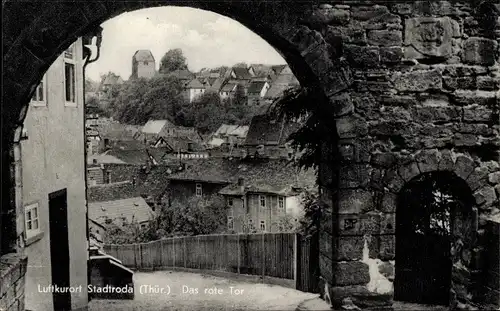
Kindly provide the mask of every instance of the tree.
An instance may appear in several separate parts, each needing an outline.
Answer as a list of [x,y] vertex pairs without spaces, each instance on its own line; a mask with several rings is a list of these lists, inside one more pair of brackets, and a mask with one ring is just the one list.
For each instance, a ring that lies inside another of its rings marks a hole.
[[178,49],[172,49],[167,52],[162,58],[160,62],[159,72],[164,74],[172,72],[176,70],[186,70],[188,69],[186,60],[181,49],[177,48]]

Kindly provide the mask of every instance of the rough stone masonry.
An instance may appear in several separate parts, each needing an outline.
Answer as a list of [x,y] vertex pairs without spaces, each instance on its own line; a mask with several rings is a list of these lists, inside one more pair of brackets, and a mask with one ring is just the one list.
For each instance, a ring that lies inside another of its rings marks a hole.
[[[327,42],[342,41],[344,55],[353,70],[354,82],[351,87],[335,97],[337,130],[340,137],[339,150],[343,161],[338,173],[338,190],[331,193],[329,187],[322,187],[326,202],[331,198],[332,214],[325,218],[320,242],[322,246],[320,261],[325,299],[337,307],[388,308],[392,305],[395,257],[396,206],[399,192],[406,183],[422,173],[433,171],[452,171],[467,183],[475,199],[474,211],[478,217],[476,227],[453,236],[453,266],[449,308],[467,309],[471,307],[498,308],[500,301],[498,268],[494,272],[489,266],[498,266],[499,257],[487,256],[488,251],[494,252],[487,242],[490,233],[487,228],[493,215],[499,214],[499,140],[500,32],[499,4],[485,3],[480,7],[468,2],[431,1],[368,6],[353,2],[348,5],[331,3],[318,6],[311,17],[311,23]],[[323,185],[332,179],[329,170],[322,173]],[[481,281],[485,273],[496,276],[492,282]],[[498,250],[498,232],[492,240]]]
[[396,203],[400,189],[409,181],[424,172],[448,171],[462,179],[474,195],[473,219],[469,219],[470,229],[453,236],[453,271],[450,298],[450,308],[496,308],[500,305],[499,240],[498,236],[500,184],[499,152],[500,146],[499,121],[500,3],[489,0],[421,1],[386,0],[358,1],[353,0],[324,2],[290,1],[257,1],[155,0],[47,2],[4,0],[2,4],[3,47],[2,100],[2,251],[15,249],[16,233],[14,177],[8,166],[14,162],[9,150],[16,128],[23,123],[29,100],[43,74],[60,53],[76,39],[111,17],[130,10],[165,5],[184,5],[213,11],[233,18],[254,31],[281,52],[303,86],[313,85],[329,99],[339,139],[335,146],[324,144],[320,169],[321,198],[329,208],[322,220],[320,264],[324,299],[336,306],[345,305],[352,308],[390,308],[393,296],[392,285],[394,278]]

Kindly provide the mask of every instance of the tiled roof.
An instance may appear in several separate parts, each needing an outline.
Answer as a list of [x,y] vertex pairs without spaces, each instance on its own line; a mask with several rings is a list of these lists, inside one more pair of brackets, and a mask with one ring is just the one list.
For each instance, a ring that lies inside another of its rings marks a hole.
[[122,182],[120,183],[104,184],[88,187],[88,198],[89,202],[107,201],[135,197],[139,195],[136,187],[130,182]]
[[235,74],[237,80],[238,79],[251,79],[252,77],[249,71],[248,72],[248,68],[240,67],[233,67],[232,69]]
[[249,129],[249,126],[233,125],[223,124],[214,132],[213,136],[223,136],[234,135],[243,138],[245,138]]
[[154,217],[154,213],[151,208],[142,197],[131,198],[100,202],[92,202],[88,204],[88,212],[89,218],[101,224],[105,223],[106,219],[108,218],[112,220],[124,217],[128,223],[136,222],[139,223],[150,220]]
[[137,50],[133,56],[133,59],[137,61],[149,61],[154,62],[155,60],[150,50]]
[[107,151],[107,155],[110,155],[115,157],[121,160],[123,163],[141,165],[145,165],[150,160],[147,152],[146,149],[126,150],[112,149],[114,150],[111,150]]
[[288,74],[286,75],[281,75],[277,76],[275,80],[272,82],[270,87],[266,93],[264,97],[264,98],[269,99],[275,99],[281,97],[286,89],[292,88],[298,86],[299,84],[297,80],[294,75],[290,75]]
[[274,65],[273,64],[272,69],[276,75],[279,75],[283,69],[287,67],[287,65],[285,64],[283,65]]
[[[205,150],[202,145],[197,142],[192,140],[187,137],[181,137],[183,136],[175,137],[171,137],[165,136],[158,139],[163,139],[173,151],[174,152],[196,152],[203,151]],[[188,151],[189,144],[191,144],[191,149],[193,150]]]
[[261,64],[251,64],[251,66],[253,69],[256,76],[264,76],[270,74],[271,70],[272,70],[272,66]]
[[192,79],[186,86],[186,88],[191,89],[203,89],[206,87],[197,79]]
[[171,125],[170,121],[166,120],[149,120],[143,127],[141,131],[144,133],[151,134],[159,134],[162,130],[167,124]]
[[[210,158],[208,159],[194,161],[187,165],[183,171],[172,174],[169,178],[171,180],[188,180],[192,181],[231,184],[237,183],[239,178],[243,178],[246,187],[248,191],[260,192],[279,193],[283,194],[291,192],[293,187],[302,188],[311,188],[315,187],[316,181],[316,175],[314,170],[300,170],[284,161],[280,160],[271,160],[247,161],[235,159],[231,160],[226,158]],[[235,191],[231,187],[225,190]]]
[[165,75],[169,76],[173,76],[181,80],[190,80],[194,78],[196,76],[188,70],[175,70]]
[[252,81],[250,84],[247,92],[250,94],[255,93],[259,94],[262,90],[266,83],[265,81]]
[[231,92],[236,88],[236,84],[234,83],[227,83],[223,85],[220,91],[223,92]]
[[266,115],[257,115],[252,118],[248,133],[245,141],[245,145],[266,145],[273,144],[275,145],[279,143],[283,128],[284,125],[282,120],[273,120],[270,116]]

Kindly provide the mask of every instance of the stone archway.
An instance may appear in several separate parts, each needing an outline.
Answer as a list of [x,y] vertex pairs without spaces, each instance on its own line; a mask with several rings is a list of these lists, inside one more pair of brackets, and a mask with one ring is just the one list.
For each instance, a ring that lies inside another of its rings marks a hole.
[[[327,3],[270,1],[239,1],[223,0],[219,2],[178,0],[118,1],[30,2],[7,0],[2,2],[3,16],[4,61],[2,103],[2,207],[8,207],[2,214],[2,248],[8,251],[15,248],[14,175],[11,171],[12,155],[8,152],[15,128],[23,122],[28,102],[37,83],[54,59],[77,38],[109,18],[129,10],[165,5],[182,5],[213,11],[235,19],[259,35],[280,51],[303,86],[310,86],[324,95],[326,103],[320,113],[339,138],[332,143],[326,142],[321,149],[319,180],[322,200],[328,207],[322,220],[320,263],[324,297],[331,303],[351,296],[361,308],[381,301],[373,296],[381,294],[391,298],[391,293],[380,293],[372,281],[381,276],[371,274],[374,257],[389,265],[394,256],[394,227],[396,194],[406,181],[427,170],[452,170],[469,184],[479,207],[479,227],[485,227],[485,218],[492,214],[500,196],[498,158],[500,146],[498,99],[500,94],[500,32],[499,5],[486,1],[399,1],[379,0],[368,3],[357,1],[331,1]],[[461,301],[471,301],[462,284],[456,293]],[[485,252],[479,248],[471,254],[471,258]],[[500,298],[500,286],[490,291]],[[478,229],[478,240],[485,234]]]

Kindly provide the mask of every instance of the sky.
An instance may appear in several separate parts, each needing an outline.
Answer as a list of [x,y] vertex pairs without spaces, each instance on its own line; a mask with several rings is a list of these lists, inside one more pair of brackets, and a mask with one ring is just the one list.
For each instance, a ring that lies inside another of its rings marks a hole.
[[234,20],[212,12],[190,8],[180,7],[160,7],[139,10],[122,14],[103,23],[103,36],[100,58],[87,66],[86,76],[95,81],[99,81],[101,75],[111,71],[118,74],[125,80],[131,75],[131,62],[133,54],[140,49],[148,49],[154,54],[157,70],[162,56],[170,49],[178,48],[182,49],[190,70],[197,71],[205,67],[211,68],[223,65],[231,66],[239,62],[271,64],[285,64],[286,62],[275,49],[260,37],[244,26]]

